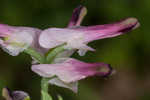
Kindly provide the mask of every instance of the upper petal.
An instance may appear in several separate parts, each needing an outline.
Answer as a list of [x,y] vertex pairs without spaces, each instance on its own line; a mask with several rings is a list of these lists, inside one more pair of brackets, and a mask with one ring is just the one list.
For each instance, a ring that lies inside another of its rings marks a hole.
[[61,45],[65,43],[70,43],[74,41],[75,42],[76,40],[76,42],[84,40],[83,37],[84,39],[83,33],[75,30],[64,28],[50,28],[45,30],[41,33],[41,34],[39,38],[39,44],[44,48],[53,48],[57,46]]
[[74,9],[72,16],[68,25],[68,27],[79,26],[80,26],[81,23],[87,12],[87,11],[86,7],[85,7],[81,5],[79,6],[78,7]]
[[128,18],[124,19],[120,21],[110,24],[101,25],[91,26],[84,27],[74,28],[76,30],[82,32],[86,35],[85,38],[85,42],[89,42],[95,40],[106,38],[114,37],[125,33],[137,28],[140,25],[137,19],[135,18]]
[[87,63],[79,61],[80,60],[72,59],[71,58],[67,60],[63,63],[53,64],[45,64],[33,65],[32,67],[32,71],[33,71],[40,75],[40,76],[47,77],[57,76],[59,79],[67,83],[69,83],[77,81],[85,78],[89,76],[97,75],[100,76],[104,76],[109,75],[112,71],[111,67],[110,66],[110,65],[103,63]]
[[51,28],[44,30],[41,34],[39,38],[39,43],[42,47],[47,48],[53,48],[60,45],[66,43],[67,45],[65,46],[69,49],[80,49],[89,42],[100,39],[114,37],[125,33],[138,27],[139,25],[139,23],[137,19],[133,18],[129,18],[116,22],[112,24],[99,25],[93,26],[82,27],[70,28]]

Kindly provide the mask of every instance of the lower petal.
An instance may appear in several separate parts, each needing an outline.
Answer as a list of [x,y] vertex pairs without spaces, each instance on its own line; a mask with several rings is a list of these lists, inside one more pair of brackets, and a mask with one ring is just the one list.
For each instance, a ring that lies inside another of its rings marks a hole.
[[58,78],[54,78],[49,81],[50,84],[57,85],[57,86],[67,88],[71,90],[76,93],[77,93],[78,89],[78,82],[68,83],[66,83],[62,81]]

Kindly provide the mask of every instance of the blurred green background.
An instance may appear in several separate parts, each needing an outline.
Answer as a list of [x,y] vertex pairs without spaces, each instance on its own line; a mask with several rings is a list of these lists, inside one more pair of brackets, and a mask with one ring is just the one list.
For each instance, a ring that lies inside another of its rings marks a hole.
[[[89,25],[104,24],[119,20],[120,19],[128,17],[134,17],[138,18],[141,24],[141,27],[125,35],[114,38],[95,41],[89,44],[98,51],[94,52],[88,52],[85,57],[80,57],[76,54],[73,56],[81,60],[91,62],[103,62],[110,63],[116,70],[116,74],[111,77],[107,79],[96,77],[90,78],[80,81],[78,94],[75,94],[68,89],[60,88],[56,86],[51,86],[50,92],[56,100],[56,94],[59,94],[63,96],[64,100],[150,100],[150,50],[150,32],[149,34],[150,26],[150,0],[0,0],[0,23],[3,23],[11,25],[26,26],[37,27],[43,29],[51,27],[66,27],[71,16],[72,12],[74,8],[81,4],[85,5],[88,9],[88,13],[84,20],[83,25]],[[32,99],[33,100],[40,100],[40,77],[36,74],[31,71],[31,58],[27,55],[23,53],[16,57],[11,56],[1,50],[0,51],[0,94],[2,88],[6,86],[14,90],[23,90],[29,93]]]

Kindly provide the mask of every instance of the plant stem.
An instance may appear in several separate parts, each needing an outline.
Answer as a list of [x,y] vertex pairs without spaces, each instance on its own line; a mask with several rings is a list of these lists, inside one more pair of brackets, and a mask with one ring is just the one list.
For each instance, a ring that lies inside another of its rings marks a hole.
[[[38,52],[32,48],[29,48],[24,51],[24,52],[28,54],[34,58],[39,62],[37,63],[43,64],[47,63],[48,64],[52,63],[58,54],[64,51],[64,46],[63,45],[58,47],[57,47],[49,51],[48,51],[47,55],[44,56],[42,55]],[[48,93],[49,83],[48,83],[50,79],[54,78],[52,77],[50,78],[42,78],[41,83],[41,93],[42,97],[41,95],[41,100],[52,100],[52,98]]]
[[45,63],[45,57],[38,52],[36,51],[32,48],[29,48],[23,51],[28,54],[35,59],[41,64]]
[[[44,58],[45,61],[43,62],[49,64],[52,63],[59,53],[63,52],[64,50],[64,46],[63,45],[58,47],[57,47],[47,52],[46,56],[45,54],[45,60]],[[41,83],[41,91],[42,95],[41,100],[52,100],[52,98],[48,93],[48,89],[49,85],[48,81],[53,78],[55,77],[56,76],[49,78],[42,78]]]
[[48,92],[48,83],[49,79],[45,78],[42,78],[41,83],[41,87],[44,92]]
[[45,62],[49,64],[52,63],[59,53],[63,52],[65,49],[64,50],[64,45],[62,45],[60,46],[55,48],[47,52],[46,56],[45,54],[46,58],[46,61]]

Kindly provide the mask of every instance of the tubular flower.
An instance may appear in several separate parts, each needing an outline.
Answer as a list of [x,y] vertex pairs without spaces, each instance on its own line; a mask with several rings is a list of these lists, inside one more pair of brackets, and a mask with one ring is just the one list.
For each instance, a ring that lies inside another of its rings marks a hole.
[[[70,28],[79,27],[82,22],[84,18],[87,13],[87,11],[86,7],[85,7],[81,5],[76,8],[74,10],[72,14],[72,16],[67,27]],[[59,58],[60,57],[69,57],[76,51],[72,49],[67,49],[69,50],[66,50],[58,55],[57,57]]]
[[3,88],[2,92],[2,96],[7,100],[30,100],[30,98],[28,94],[22,91],[15,91],[11,92],[8,88]]
[[5,51],[11,55],[14,56],[16,56],[21,52],[28,48],[28,47],[32,47],[37,49],[38,50],[39,50],[38,39],[38,37],[41,32],[42,31],[36,28],[25,27],[21,27],[9,26],[4,24],[0,24],[0,44],[4,51]]
[[112,69],[109,64],[101,63],[88,63],[82,62],[78,60],[71,58],[68,59],[62,63],[52,64],[46,64],[32,65],[32,71],[33,71],[43,77],[49,78],[55,76],[57,76],[63,83],[68,84],[73,82],[77,82],[79,80],[83,79],[87,77],[96,75],[97,76],[107,76],[111,74],[112,70]]
[[[67,49],[63,52],[57,55],[57,58],[69,57],[70,56],[78,49],[78,53],[81,55],[84,55],[88,50],[95,51],[92,48],[87,46],[88,43],[94,40],[98,40],[99,39],[112,37],[123,34],[125,32],[129,31],[138,27],[139,26],[139,22],[134,18],[128,18],[115,23],[103,25],[90,26],[86,27],[80,26],[81,23],[87,12],[87,10],[84,6],[80,6],[76,8],[75,8],[67,28],[50,28],[43,31],[40,36],[39,40],[39,44],[43,47],[47,49],[52,48],[56,48],[54,47],[64,44],[66,45],[63,47]],[[77,85],[78,85],[77,81],[69,83],[66,83],[61,80],[58,77],[48,81],[52,84],[63,87],[68,88],[76,92],[77,90]],[[60,59],[58,62],[58,59],[55,59],[54,63],[60,63]]]
[[138,27],[139,25],[139,23],[137,19],[135,18],[127,18],[123,20],[110,24],[101,25],[91,26],[76,27],[68,28],[50,28],[43,31],[42,32],[39,38],[39,44],[44,48],[53,48],[60,45],[65,44],[67,44],[63,47],[66,49],[73,50],[71,49],[76,49],[80,50],[77,52],[81,55],[84,55],[88,50],[93,51],[94,51],[94,49],[86,45],[90,42],[101,39],[105,38],[109,38],[113,37],[118,36],[134,29]]

